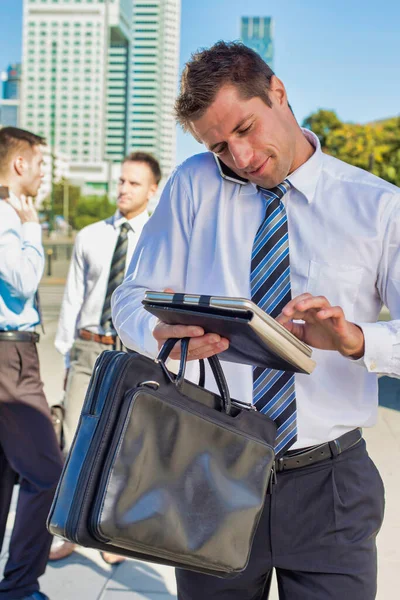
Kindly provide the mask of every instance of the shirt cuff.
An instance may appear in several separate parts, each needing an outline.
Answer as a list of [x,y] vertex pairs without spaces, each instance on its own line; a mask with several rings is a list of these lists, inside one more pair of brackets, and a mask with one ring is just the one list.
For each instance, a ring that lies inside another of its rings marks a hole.
[[153,331],[159,320],[154,314],[148,321],[147,327],[145,331],[143,340],[144,342],[144,347],[147,353],[148,352],[150,356],[155,357],[157,356],[159,351],[157,342],[153,335]]
[[24,240],[29,242],[36,246],[42,246],[42,229],[40,224],[35,222],[26,222],[22,224],[22,236]]
[[384,321],[376,323],[356,323],[362,330],[364,335],[365,347],[364,356],[352,362],[366,368],[368,372],[385,374],[386,373],[392,373],[393,367],[393,348],[397,338]]

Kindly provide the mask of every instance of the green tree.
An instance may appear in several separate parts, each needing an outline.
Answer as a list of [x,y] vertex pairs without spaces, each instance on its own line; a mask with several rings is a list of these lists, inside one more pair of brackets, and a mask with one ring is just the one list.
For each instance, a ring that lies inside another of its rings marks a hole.
[[[54,199],[53,214],[63,216],[64,214],[65,203],[68,195],[68,213],[69,217],[68,220],[70,225],[73,226],[73,222],[75,215],[77,205],[81,196],[80,187],[72,185],[68,180],[64,179],[54,185]],[[48,222],[50,220],[51,208],[51,199],[49,195],[43,202],[42,208],[40,212],[43,216],[43,220]]]
[[81,197],[78,202],[74,219],[72,225],[74,229],[79,230],[88,225],[97,221],[105,219],[114,214],[116,207],[114,203],[111,203],[106,195],[102,196],[103,197],[92,196]]
[[316,133],[320,139],[323,151],[353,165],[367,170],[396,185],[400,185],[400,117],[379,121],[364,125],[341,122],[333,111],[320,110],[306,118],[302,124]]
[[[74,186],[65,181],[55,184],[54,195],[54,202],[53,211],[54,215],[64,215],[64,210],[65,194],[68,193],[68,221],[73,230],[79,230],[88,225],[95,222],[109,217],[115,212],[116,208],[115,204],[109,201],[107,196],[81,196],[81,192],[79,186]],[[41,212],[43,221],[49,221],[51,211],[50,196],[44,200]]]
[[337,128],[341,127],[342,123],[334,110],[319,109],[319,110],[305,118],[303,122],[303,127],[311,130],[318,136],[322,148],[325,149],[328,135]]

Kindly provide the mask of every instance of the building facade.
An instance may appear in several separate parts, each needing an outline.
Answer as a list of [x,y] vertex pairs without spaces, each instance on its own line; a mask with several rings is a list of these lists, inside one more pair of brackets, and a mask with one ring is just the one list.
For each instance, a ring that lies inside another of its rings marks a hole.
[[9,66],[6,72],[2,73],[2,97],[0,100],[0,126],[11,126],[18,127],[20,123],[20,97],[21,75],[21,64],[14,64]]
[[256,51],[271,68],[273,71],[274,67],[274,25],[272,17],[242,17],[241,22],[241,39],[245,45]]
[[133,0],[132,48],[129,118],[128,131],[128,149],[149,151],[154,154],[160,162],[164,177],[168,176],[174,167],[176,159],[176,128],[173,112],[173,107],[177,92],[178,83],[181,0]]
[[[129,47],[131,15],[131,0],[24,0],[23,52],[22,125],[28,129],[45,136],[51,147],[70,157],[70,177],[93,185],[104,184],[108,181],[107,158],[108,128],[108,103],[114,94],[108,83],[113,74],[114,65],[110,59],[111,48],[115,39]],[[127,68],[122,77],[128,77]]]
[[24,0],[23,51],[23,74],[21,122],[23,127],[45,136],[51,146],[70,158],[70,176],[76,181],[80,180],[86,184],[85,192],[114,190],[120,162],[128,151],[139,149],[149,150],[160,160],[165,172],[173,169],[175,158],[175,128],[172,124],[172,105],[177,89],[180,0]]
[[3,99],[12,100],[20,100],[21,72],[21,63],[17,63],[9,66],[7,70],[4,74],[3,83],[3,93],[2,95]]

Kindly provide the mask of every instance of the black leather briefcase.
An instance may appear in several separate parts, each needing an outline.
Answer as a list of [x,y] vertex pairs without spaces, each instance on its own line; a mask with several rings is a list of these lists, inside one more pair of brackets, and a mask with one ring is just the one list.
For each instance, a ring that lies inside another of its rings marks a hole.
[[247,565],[254,535],[263,508],[274,458],[273,448],[276,431],[274,422],[251,408],[231,399],[219,361],[215,356],[209,361],[221,394],[214,394],[184,379],[188,340],[182,340],[182,357],[178,376],[168,372],[165,362],[176,340],[169,340],[164,346],[157,361],[133,352],[105,351],[97,360],[74,441],[62,474],[48,520],[49,532],[81,545],[140,559],[225,577],[240,573]]

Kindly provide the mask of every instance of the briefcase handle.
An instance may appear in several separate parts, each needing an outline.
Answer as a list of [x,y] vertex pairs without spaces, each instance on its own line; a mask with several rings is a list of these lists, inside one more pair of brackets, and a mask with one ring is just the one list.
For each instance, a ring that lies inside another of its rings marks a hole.
[[[178,374],[175,376],[169,371],[165,363],[178,340],[177,338],[169,338],[163,345],[157,358],[170,381],[180,388],[183,383],[187,363],[188,349],[190,338],[186,337],[181,339],[181,356]],[[231,415],[232,405],[229,389],[223,370],[218,358],[215,354],[207,359],[213,372],[226,414]],[[202,377],[202,368],[201,373],[200,380],[204,382],[204,377]]]

